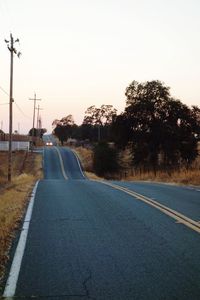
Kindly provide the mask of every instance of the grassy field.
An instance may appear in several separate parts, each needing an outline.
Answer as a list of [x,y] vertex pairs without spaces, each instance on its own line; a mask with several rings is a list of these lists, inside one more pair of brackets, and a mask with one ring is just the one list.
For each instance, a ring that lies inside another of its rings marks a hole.
[[7,183],[7,153],[0,153],[0,221],[0,283],[2,279],[4,274],[5,266],[9,258],[9,250],[10,248],[17,229],[18,229],[25,211],[28,202],[29,196],[37,179],[42,177],[42,166],[41,162],[42,158],[41,155],[34,153],[26,153],[21,151],[13,153],[13,177],[11,183]]

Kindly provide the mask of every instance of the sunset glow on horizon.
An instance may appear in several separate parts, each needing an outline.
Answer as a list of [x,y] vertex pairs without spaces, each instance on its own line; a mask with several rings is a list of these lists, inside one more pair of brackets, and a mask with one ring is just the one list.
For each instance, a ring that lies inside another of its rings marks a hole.
[[11,31],[15,39],[19,38],[20,44],[16,43],[16,47],[22,54],[21,58],[14,57],[14,98],[16,103],[13,105],[14,113],[13,131],[19,129],[21,133],[27,133],[32,126],[33,101],[28,101],[36,93],[38,98],[43,99],[40,103],[42,120],[42,125],[51,133],[53,120],[72,114],[77,124],[81,124],[86,109],[92,105],[112,104],[120,113],[125,108],[125,89],[133,80],[140,81],[160,80],[170,87],[171,95],[188,105],[200,105],[200,91],[199,87],[200,69],[200,43],[199,39],[200,25],[200,2],[196,0],[187,1],[175,0],[117,0],[111,0],[105,1],[93,0],[60,0],[54,1],[40,0],[0,0],[0,123],[3,130],[8,132],[8,103],[10,60],[10,55],[4,39],[9,40]]

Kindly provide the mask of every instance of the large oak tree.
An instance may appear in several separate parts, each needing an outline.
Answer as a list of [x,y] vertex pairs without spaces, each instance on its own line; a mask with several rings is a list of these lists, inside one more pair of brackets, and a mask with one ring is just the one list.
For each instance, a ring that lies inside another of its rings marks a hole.
[[149,169],[152,168],[155,170],[160,166],[170,169],[178,166],[183,163],[187,165],[191,163],[195,158],[197,154],[197,137],[199,134],[199,109],[196,107],[190,108],[178,100],[171,97],[169,88],[159,81],[149,81],[141,83],[134,81],[127,87],[125,94],[127,98],[125,112],[116,117],[113,126],[114,136],[118,145],[123,147],[129,144],[132,144],[133,164],[137,167]]

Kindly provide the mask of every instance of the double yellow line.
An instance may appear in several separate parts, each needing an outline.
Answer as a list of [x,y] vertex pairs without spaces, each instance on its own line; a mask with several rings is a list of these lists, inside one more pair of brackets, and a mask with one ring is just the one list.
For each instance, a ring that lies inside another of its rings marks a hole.
[[177,223],[181,223],[193,230],[199,233],[200,233],[200,224],[197,222],[174,210],[150,198],[140,194],[134,191],[130,190],[126,188],[109,182],[103,181],[98,181],[117,190],[119,190],[139,200],[144,202],[149,205],[159,210],[165,214],[169,216],[177,221]]
[[61,169],[63,176],[65,179],[66,180],[68,180],[68,178],[65,171],[62,157],[60,152],[57,147],[54,147],[56,150],[59,158]]
[[[177,224],[178,223],[184,224],[184,225],[198,233],[200,233],[200,223],[197,222],[176,211],[148,197],[143,195],[124,187],[105,181],[93,180],[101,183],[123,192],[139,200],[144,202],[149,205],[159,210],[163,213],[167,215],[176,220]],[[63,161],[60,152],[56,146],[55,148],[59,157],[62,173],[64,178],[67,180],[68,178],[65,172]]]

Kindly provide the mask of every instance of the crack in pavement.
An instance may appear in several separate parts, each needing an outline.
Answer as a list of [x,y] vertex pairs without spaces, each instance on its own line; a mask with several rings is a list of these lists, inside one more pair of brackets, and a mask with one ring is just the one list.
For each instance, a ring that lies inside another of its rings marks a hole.
[[89,298],[87,299],[96,300],[96,298],[92,297],[90,294],[89,290],[87,286],[88,280],[89,282],[92,278],[92,274],[90,270],[89,273],[88,277],[83,281],[83,286],[86,293],[86,296]]
[[1,299],[9,300],[13,300],[36,299],[51,299],[55,298],[62,299],[69,299],[69,300],[73,298],[81,298],[87,300],[96,300],[96,298],[92,297],[90,294],[89,290],[87,286],[88,280],[89,282],[92,278],[91,270],[90,272],[89,270],[89,275],[85,278],[83,282],[82,281],[83,288],[85,292],[84,294],[73,294],[55,295],[42,295],[44,296],[39,295],[35,295],[27,296],[28,295],[22,296],[16,296],[9,298],[11,297],[5,297]]

